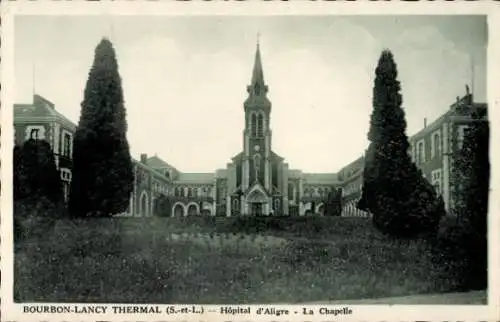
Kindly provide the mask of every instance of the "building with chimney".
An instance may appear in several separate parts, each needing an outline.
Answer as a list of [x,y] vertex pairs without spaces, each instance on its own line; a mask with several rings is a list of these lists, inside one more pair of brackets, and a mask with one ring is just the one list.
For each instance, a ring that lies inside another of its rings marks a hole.
[[[248,96],[243,103],[245,119],[242,135],[242,150],[231,158],[225,167],[210,173],[183,173],[156,155],[152,157],[142,154],[139,160],[133,160],[135,180],[128,211],[121,215],[148,217],[164,211],[157,201],[162,195],[169,200],[167,214],[176,217],[198,215],[227,216],[266,215],[332,215],[332,200],[342,204],[342,216],[370,216],[365,212],[358,210],[356,204],[360,197],[362,186],[364,155],[335,173],[306,173],[290,167],[287,161],[273,150],[272,131],[272,105],[269,95],[269,87],[265,81],[260,49],[257,45],[250,83],[247,87]],[[465,132],[472,121],[471,114],[475,109],[486,109],[486,104],[474,104],[472,94],[467,90],[466,96],[458,99],[445,114],[423,128],[410,138],[410,154],[425,176],[443,197],[448,210],[452,202],[453,182],[449,179],[453,163],[453,155],[461,146]],[[48,140],[53,150],[67,199],[71,178],[73,138],[77,126],[56,110],[54,104],[39,95],[34,95],[33,102],[29,104],[14,104],[15,143],[19,145],[29,138]]]

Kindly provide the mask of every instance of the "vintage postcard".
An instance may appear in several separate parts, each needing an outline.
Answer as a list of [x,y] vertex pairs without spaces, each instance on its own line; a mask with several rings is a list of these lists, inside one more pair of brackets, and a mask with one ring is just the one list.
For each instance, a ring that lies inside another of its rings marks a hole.
[[2,6],[1,57],[1,225],[2,321],[402,321],[430,320],[499,321],[500,315],[498,286],[499,258],[498,157],[500,10],[493,2],[455,3],[357,3],[256,1],[72,3],[74,2],[8,2]]

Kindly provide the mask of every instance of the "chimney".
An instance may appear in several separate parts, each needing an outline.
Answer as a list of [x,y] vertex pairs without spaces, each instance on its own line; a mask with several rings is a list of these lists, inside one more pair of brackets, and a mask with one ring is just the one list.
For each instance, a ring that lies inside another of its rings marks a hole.
[[141,154],[140,158],[140,162],[146,165],[147,165],[147,154]]
[[426,128],[427,124],[427,118],[424,118],[424,128]]

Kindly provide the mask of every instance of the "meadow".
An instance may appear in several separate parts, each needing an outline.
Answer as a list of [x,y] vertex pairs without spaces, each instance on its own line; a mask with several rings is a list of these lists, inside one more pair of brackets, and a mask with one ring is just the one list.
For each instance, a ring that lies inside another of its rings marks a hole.
[[77,220],[60,219],[50,230],[46,228],[17,244],[15,251],[15,300],[19,302],[100,302],[127,303],[201,303],[208,304],[227,303],[292,303],[389,297],[441,292],[446,291],[449,286],[439,275],[439,270],[431,260],[428,243],[421,241],[400,241],[392,240],[378,233],[367,218],[322,217],[314,218],[241,218],[188,217],[184,218],[112,218]]

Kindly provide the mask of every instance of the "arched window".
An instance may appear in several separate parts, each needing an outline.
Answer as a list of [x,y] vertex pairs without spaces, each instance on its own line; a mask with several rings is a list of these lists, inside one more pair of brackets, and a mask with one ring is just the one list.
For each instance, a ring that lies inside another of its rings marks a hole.
[[440,135],[439,133],[435,133],[433,136],[433,157],[435,156],[439,156],[441,153],[441,142]]
[[191,187],[188,187],[188,192],[187,193],[188,197],[192,197],[193,196],[193,192]]
[[257,118],[257,136],[263,136],[263,132],[264,122],[263,115],[261,114],[259,114]]
[[198,196],[198,189],[197,188],[193,188],[193,196],[196,197]]
[[233,211],[237,211],[235,212],[239,211],[239,200],[237,199],[233,199],[232,206]]
[[261,164],[261,155],[258,153],[254,155],[253,159],[253,163],[255,180],[258,180],[259,176],[260,178]]
[[421,163],[425,163],[425,156],[424,143],[425,142],[421,141],[418,144],[418,152],[417,150],[418,156],[418,162]]
[[184,187],[180,187],[179,190],[180,188],[180,196],[183,197],[185,196],[185,191]]
[[255,137],[256,135],[257,137],[257,118],[255,114],[252,114],[251,117],[251,125],[250,123],[251,131],[251,136]]

